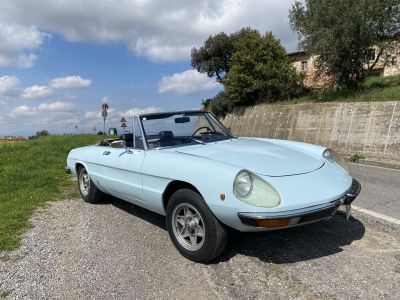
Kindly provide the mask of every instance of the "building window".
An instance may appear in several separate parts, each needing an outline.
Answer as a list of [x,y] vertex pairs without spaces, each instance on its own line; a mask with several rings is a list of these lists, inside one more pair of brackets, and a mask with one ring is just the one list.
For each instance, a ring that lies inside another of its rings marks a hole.
[[368,50],[368,54],[367,52],[368,58],[368,60],[373,61],[375,61],[375,49],[371,48],[369,49]]
[[302,61],[301,64],[301,71],[307,71],[308,67],[308,62],[306,61]]

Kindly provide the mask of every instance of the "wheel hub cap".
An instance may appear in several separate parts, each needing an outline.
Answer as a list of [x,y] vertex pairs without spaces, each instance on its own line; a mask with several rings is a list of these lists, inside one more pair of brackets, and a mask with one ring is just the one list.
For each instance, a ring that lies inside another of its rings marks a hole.
[[172,215],[173,227],[173,231],[175,236],[180,244],[186,249],[192,251],[198,250],[203,246],[205,237],[205,229],[203,220],[199,212],[191,204],[184,203],[177,206],[174,210]]
[[84,196],[87,196],[89,194],[90,188],[90,178],[86,170],[84,168],[80,173],[79,180],[79,184],[81,192]]

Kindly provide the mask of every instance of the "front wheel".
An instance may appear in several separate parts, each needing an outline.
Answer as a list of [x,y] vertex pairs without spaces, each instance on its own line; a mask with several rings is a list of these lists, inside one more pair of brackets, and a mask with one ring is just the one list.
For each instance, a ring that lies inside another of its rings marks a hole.
[[204,263],[208,262],[219,256],[226,246],[228,237],[227,231],[222,224],[218,221],[200,195],[192,190],[182,189],[174,193],[169,200],[167,207],[167,226],[170,237],[178,251],[185,257],[193,261]]
[[81,166],[78,171],[78,184],[79,190],[81,197],[85,202],[90,203],[96,203],[101,201],[104,194],[99,190],[97,188],[91,179],[85,167]]

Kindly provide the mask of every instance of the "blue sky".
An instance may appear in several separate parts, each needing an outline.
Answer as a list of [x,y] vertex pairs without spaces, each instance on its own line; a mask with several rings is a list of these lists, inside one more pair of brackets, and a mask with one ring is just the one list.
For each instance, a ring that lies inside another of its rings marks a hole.
[[292,1],[251,0],[213,1],[202,1],[122,0],[118,1],[108,0],[56,1],[44,0],[35,4],[34,1],[22,0],[8,3],[0,2],[0,103],[2,107],[0,114],[0,135],[33,135],[37,130],[46,129],[53,133],[67,133],[76,132],[75,125],[79,132],[92,132],[94,125],[98,130],[103,127],[99,108],[104,100],[111,106],[107,127],[120,127],[119,121],[122,115],[129,119],[136,113],[200,108],[202,99],[214,96],[221,88],[213,79],[192,70],[190,63],[190,49],[194,46],[200,46],[209,35],[224,31],[229,33],[248,26],[264,31],[271,29],[289,51],[296,49],[297,39],[288,26],[287,14]]

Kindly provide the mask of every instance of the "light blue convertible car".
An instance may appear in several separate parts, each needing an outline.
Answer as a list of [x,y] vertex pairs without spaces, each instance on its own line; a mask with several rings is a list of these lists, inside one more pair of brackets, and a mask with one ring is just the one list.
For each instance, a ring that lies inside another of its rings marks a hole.
[[346,162],[335,152],[325,147],[290,141],[256,138],[234,137],[211,113],[200,111],[185,111],[180,112],[145,114],[133,118],[133,133],[124,134],[118,139],[101,141],[101,144],[74,149],[68,155],[67,170],[77,176],[80,193],[85,202],[93,203],[101,200],[104,194],[112,195],[165,216],[169,234],[174,244],[183,256],[197,262],[207,262],[217,257],[226,246],[229,228],[245,232],[281,229],[305,224],[331,217],[341,205],[346,205],[348,214],[352,202],[360,192],[360,184],[350,176]]

